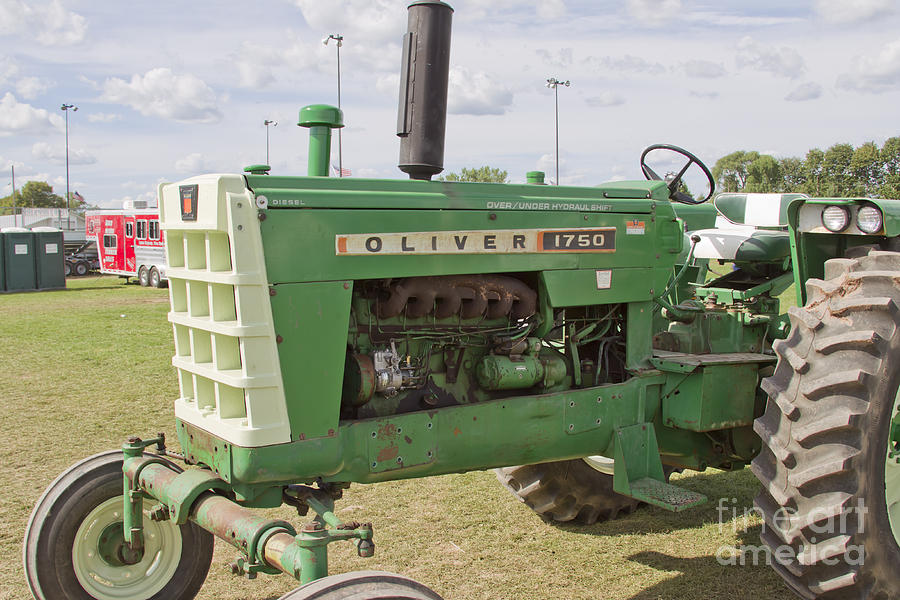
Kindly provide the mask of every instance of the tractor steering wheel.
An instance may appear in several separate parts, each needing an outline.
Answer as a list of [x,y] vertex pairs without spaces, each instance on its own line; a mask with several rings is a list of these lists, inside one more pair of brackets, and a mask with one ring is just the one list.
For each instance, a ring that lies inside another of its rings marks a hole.
[[[706,202],[712,197],[715,190],[715,180],[709,169],[700,159],[690,152],[680,147],[668,144],[654,144],[644,150],[640,158],[640,167],[647,180],[665,181],[669,190],[669,198],[674,201],[689,204],[700,204]],[[654,150],[669,150],[686,157],[688,161],[681,170],[670,179],[668,175],[666,179],[661,177],[647,165],[646,160],[647,155]],[[680,184],[685,173],[692,164],[697,164],[709,181],[709,194],[701,200],[696,200],[686,193],[679,191]]]

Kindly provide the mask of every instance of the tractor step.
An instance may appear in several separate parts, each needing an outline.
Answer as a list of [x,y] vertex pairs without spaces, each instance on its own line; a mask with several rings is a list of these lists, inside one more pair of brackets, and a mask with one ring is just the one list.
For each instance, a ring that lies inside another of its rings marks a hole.
[[702,494],[681,488],[649,477],[645,477],[630,483],[630,496],[640,501],[672,511],[677,512],[700,505],[706,502],[707,498]]

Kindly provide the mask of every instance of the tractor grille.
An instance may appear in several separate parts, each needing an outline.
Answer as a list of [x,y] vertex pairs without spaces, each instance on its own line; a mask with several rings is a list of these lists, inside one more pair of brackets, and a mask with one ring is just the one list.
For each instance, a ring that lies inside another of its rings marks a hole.
[[[160,220],[165,231],[171,308],[168,318],[173,325],[176,351],[173,362],[178,374],[181,396],[175,401],[176,416],[233,444],[248,447],[290,442],[290,435],[272,319],[259,225],[254,197],[240,176],[211,175],[160,186]],[[192,220],[184,219],[183,190],[196,186],[190,209]]]

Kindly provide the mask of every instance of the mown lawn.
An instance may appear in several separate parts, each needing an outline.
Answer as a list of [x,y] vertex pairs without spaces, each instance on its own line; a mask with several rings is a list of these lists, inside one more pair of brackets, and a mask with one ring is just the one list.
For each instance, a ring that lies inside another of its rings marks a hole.
[[[679,515],[648,508],[615,522],[586,527],[548,526],[500,486],[490,471],[352,487],[337,506],[344,519],[374,522],[377,549],[374,559],[359,559],[349,544],[333,546],[330,559],[332,573],[362,569],[382,569],[400,572],[429,584],[449,600],[496,600],[693,599],[754,597],[785,600],[793,597],[767,566],[721,566],[715,557],[721,547],[758,543],[759,520],[744,518],[740,511],[751,506],[757,483],[750,472],[711,472],[681,475],[678,484],[705,494],[712,500],[705,506]],[[67,466],[88,455],[118,446],[130,434],[149,436],[164,430],[174,442],[171,402],[178,392],[170,359],[174,350],[167,318],[168,292],[143,288],[109,277],[71,279],[66,291],[0,295],[0,515],[0,552],[8,558],[0,563],[0,600],[29,598],[20,558],[22,539],[31,508],[48,483]],[[233,577],[226,566],[237,554],[228,544],[218,544],[213,566],[200,598],[219,600],[272,600],[297,585],[285,576],[262,576],[254,582]],[[724,524],[718,522],[717,499],[724,498],[729,511]],[[301,523],[289,510],[273,510],[269,514]],[[731,519],[731,508],[737,508],[738,519]]]

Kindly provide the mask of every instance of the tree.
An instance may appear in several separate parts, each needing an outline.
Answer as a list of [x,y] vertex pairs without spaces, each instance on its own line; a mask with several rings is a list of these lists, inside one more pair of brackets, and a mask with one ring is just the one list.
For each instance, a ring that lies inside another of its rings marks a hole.
[[802,159],[795,157],[780,158],[780,166],[783,177],[781,191],[786,193],[799,192],[804,190],[807,182],[807,178]]
[[[28,181],[23,187],[16,191],[15,206],[19,207],[52,208],[66,208],[65,198],[53,193],[53,188],[47,182]],[[0,199],[0,206],[5,206],[9,207],[13,205],[13,201],[12,194]]]
[[713,168],[712,173],[716,181],[719,190],[725,192],[738,192],[743,190],[746,184],[749,165],[760,156],[758,152],[736,151],[719,159]]
[[508,183],[508,175],[507,171],[485,165],[479,168],[462,168],[458,174],[451,172],[438,178],[441,181],[483,182],[488,183]]
[[893,137],[886,140],[880,151],[880,160],[882,168],[882,181],[879,187],[879,195],[884,198],[896,199],[900,199],[900,137]]
[[803,161],[803,170],[805,175],[806,181],[803,192],[813,196],[819,196],[823,195],[825,180],[823,167],[825,153],[816,147],[808,151]]
[[824,154],[823,171],[825,182],[825,193],[834,197],[840,197],[851,195],[854,183],[850,165],[854,151],[853,145],[843,143],[839,143],[830,147]]
[[780,164],[776,159],[769,155],[758,155],[747,166],[747,174],[746,183],[743,191],[750,192],[768,193],[780,191],[783,186],[783,175]]
[[883,172],[880,153],[874,142],[867,142],[855,149],[852,155],[850,163],[850,170],[853,181],[850,191],[852,195],[867,196],[876,194],[883,181]]

